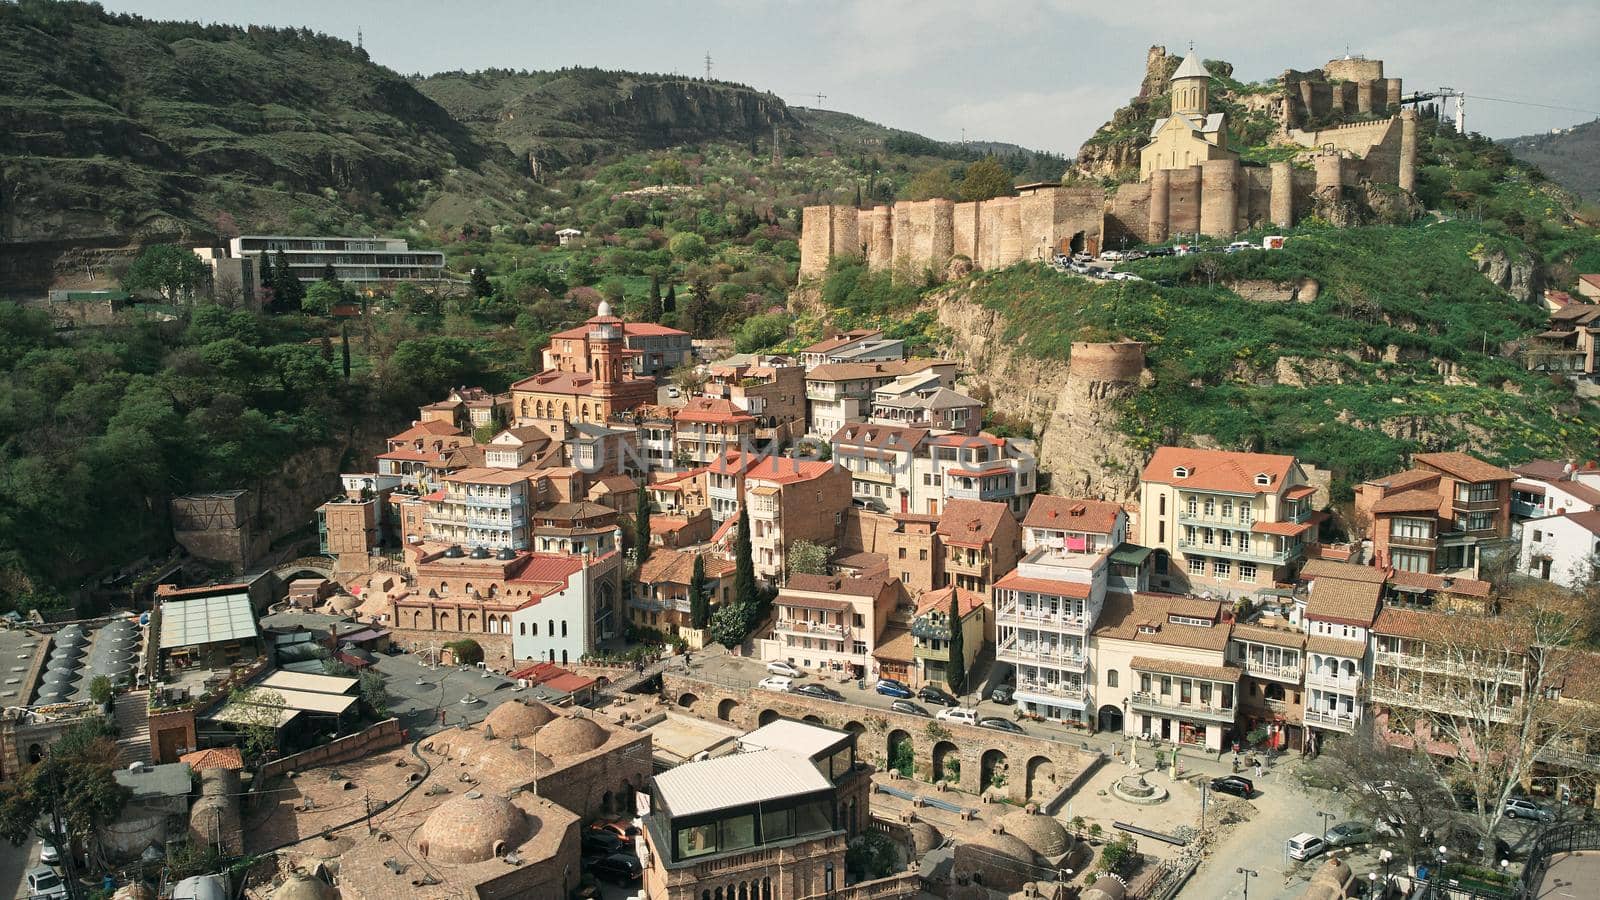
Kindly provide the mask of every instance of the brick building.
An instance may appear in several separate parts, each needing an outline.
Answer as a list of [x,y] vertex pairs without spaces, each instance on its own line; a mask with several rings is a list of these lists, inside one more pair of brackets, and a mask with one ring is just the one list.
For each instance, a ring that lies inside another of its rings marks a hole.
[[1355,486],[1355,516],[1370,522],[1371,559],[1377,566],[1418,573],[1477,573],[1483,551],[1503,550],[1511,532],[1511,487],[1518,477],[1512,472],[1460,452],[1414,454],[1411,469]]

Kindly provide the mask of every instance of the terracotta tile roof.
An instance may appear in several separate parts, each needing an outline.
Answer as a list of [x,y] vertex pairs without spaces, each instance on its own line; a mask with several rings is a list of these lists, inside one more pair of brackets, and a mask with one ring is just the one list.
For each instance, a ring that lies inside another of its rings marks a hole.
[[1279,522],[1257,521],[1252,526],[1252,532],[1257,533],[1284,536],[1296,536],[1312,528],[1314,523],[1310,521],[1297,523],[1291,522]]
[[948,542],[969,546],[993,542],[998,535],[1003,518],[1012,516],[1006,504],[1000,502],[958,499],[949,501],[939,520],[938,531]]
[[926,592],[917,598],[915,615],[920,616],[933,611],[948,611],[953,593],[957,597],[959,615],[964,620],[985,604],[983,598],[975,593],[952,585],[942,589]]
[[1594,534],[1600,534],[1600,509],[1583,512],[1566,514],[1566,518]]
[[1135,656],[1130,661],[1131,667],[1136,670],[1206,679],[1230,683],[1237,682],[1243,674],[1243,670],[1232,666],[1215,666],[1170,659]]
[[692,399],[676,414],[676,421],[692,423],[723,424],[731,424],[754,423],[755,417],[737,407],[729,400],[705,397],[697,397]]
[[[1093,631],[1095,637],[1133,641],[1157,645],[1180,646],[1221,652],[1226,648],[1230,630],[1226,625],[1198,626],[1171,623],[1168,619],[1177,601],[1190,601],[1180,608],[1204,613],[1200,617],[1216,620],[1220,612],[1220,602],[1185,598],[1177,595],[1143,593],[1131,595],[1107,593],[1101,614]],[[1140,626],[1153,627],[1154,632],[1140,632]]]
[[1307,484],[1291,487],[1284,492],[1285,499],[1297,499],[1314,496],[1317,489],[1314,485]]
[[1359,660],[1365,656],[1367,646],[1366,642],[1323,636],[1312,636],[1307,640],[1306,648],[1308,652]]
[[[1254,494],[1274,493],[1282,489],[1295,467],[1295,458],[1287,455],[1249,453],[1164,446],[1157,449],[1141,475],[1142,481],[1171,485],[1184,489]],[[1257,474],[1266,474],[1269,480],[1266,486],[1256,485]],[[1181,466],[1189,472],[1185,478],[1176,478],[1173,471]]]
[[240,749],[236,747],[220,747],[201,750],[181,755],[178,761],[189,765],[192,770],[218,769],[243,770],[244,766]]
[[901,452],[913,452],[929,435],[928,429],[858,422],[844,425],[832,438],[832,443],[845,446],[839,448],[845,452],[861,448]]
[[785,586],[785,592],[796,591],[839,594],[870,597],[876,596],[889,579],[889,573],[885,571],[866,572],[860,576],[796,574],[790,576]]
[[872,655],[878,659],[908,662],[912,660],[914,643],[909,630],[898,626],[890,626],[884,630]]
[[1319,559],[1307,560],[1301,571],[1301,579],[1312,580],[1323,577],[1327,578],[1378,584],[1385,582],[1385,575],[1383,571],[1370,566]]
[[443,480],[450,483],[467,484],[480,484],[509,485],[524,481],[537,472],[523,469],[485,468],[479,467],[462,469],[444,476]]
[[1438,472],[1414,468],[1370,480],[1366,482],[1384,487],[1390,491],[1395,491],[1424,484],[1436,484],[1440,476]]
[[745,469],[746,478],[751,480],[781,484],[787,484],[812,480],[827,474],[835,468],[835,464],[830,461],[803,460],[791,457],[767,457]]
[[1001,577],[993,586],[997,589],[1012,590],[1037,593],[1053,596],[1087,599],[1090,594],[1090,585],[1082,582],[1024,577],[1014,570]]
[[1547,289],[1544,296],[1547,302],[1560,307],[1565,306],[1573,302],[1572,296],[1568,293],[1563,291]]
[[510,389],[524,391],[588,396],[596,387],[594,377],[588,374],[550,370],[533,375],[513,383]]
[[1118,515],[1122,513],[1122,507],[1118,503],[1095,500],[1084,500],[1040,494],[1035,496],[1023,522],[1024,527],[1038,528],[1099,534],[1110,534],[1114,528]]
[[974,447],[980,446],[1003,447],[1006,443],[1006,439],[998,438],[986,432],[981,432],[975,435],[957,433],[941,434],[929,438],[928,443],[939,446]]
[[1365,627],[1371,624],[1377,612],[1383,584],[1366,581],[1353,581],[1336,578],[1318,578],[1313,583],[1305,613],[1307,617],[1319,620]]
[[805,609],[818,609],[841,612],[849,611],[854,608],[849,601],[839,599],[801,596],[784,591],[780,592],[774,601],[774,605]]
[[863,551],[836,556],[834,562],[835,567],[859,570],[863,572],[868,572],[887,568],[889,564],[888,555]]
[[[623,329],[625,337],[642,336],[683,335],[687,336],[687,332],[654,323],[644,322],[624,322]],[[587,327],[577,327],[550,335],[551,337],[569,340],[586,338],[589,330]]]
[[1600,274],[1581,274],[1577,276],[1579,280],[1595,287],[1600,288]]
[[949,361],[933,359],[910,359],[870,363],[834,363],[817,366],[806,374],[806,381],[847,381],[880,378],[889,379],[925,370],[941,364],[950,364]]
[[579,556],[555,554],[529,554],[527,561],[511,580],[518,583],[548,585],[558,587],[565,587],[570,577],[583,569],[583,557]]
[[826,353],[860,340],[881,336],[883,331],[876,329],[856,329],[832,336],[807,347],[799,351],[804,354],[815,354]]
[[462,430],[452,423],[435,420],[414,423],[411,427],[387,439],[391,441],[409,441],[421,438],[449,436],[460,436],[464,434]]
[[1271,628],[1252,625],[1234,624],[1232,637],[1236,639],[1282,647],[1301,648],[1306,645],[1307,637],[1303,632],[1281,628]]
[[1195,618],[1218,619],[1220,612],[1220,602],[1197,597],[1191,597],[1180,595],[1170,595],[1168,610],[1170,614]]
[[1450,577],[1426,573],[1420,573],[1395,570],[1388,575],[1388,581],[1392,586],[1413,588],[1421,590],[1437,590],[1472,597],[1487,598],[1493,589],[1489,582],[1468,578]]
[[1436,512],[1445,501],[1434,489],[1416,489],[1414,490],[1404,490],[1384,497],[1372,505],[1373,513]]
[[1509,470],[1490,464],[1468,454],[1459,452],[1439,452],[1441,453],[1413,454],[1413,463],[1431,466],[1464,481],[1473,482],[1483,482],[1515,479],[1515,474]]
[[[652,549],[645,563],[639,570],[637,577],[640,582],[648,584],[661,584],[690,585],[697,552],[656,548]],[[704,556],[704,572],[707,579],[719,579],[729,575],[735,570],[733,563],[707,552]]]
[[1386,635],[1423,639],[1442,637],[1446,632],[1444,628],[1446,617],[1442,614],[1386,606],[1378,615],[1371,628],[1374,633]]

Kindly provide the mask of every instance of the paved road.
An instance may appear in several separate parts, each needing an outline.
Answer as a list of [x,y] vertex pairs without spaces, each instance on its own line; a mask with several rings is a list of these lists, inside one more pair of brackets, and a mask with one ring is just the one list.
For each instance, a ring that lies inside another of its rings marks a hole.
[[8,841],[0,841],[0,897],[25,898],[29,895],[22,880],[26,870],[36,863],[40,842],[36,839],[21,847],[14,846]]
[[[1300,864],[1286,858],[1283,842],[1298,832],[1321,833],[1324,823],[1318,812],[1334,812],[1333,824],[1348,818],[1341,797],[1331,792],[1304,788],[1292,774],[1293,764],[1281,763],[1255,782],[1261,794],[1253,801],[1259,812],[1253,820],[1239,825],[1215,854],[1206,859],[1178,896],[1184,900],[1233,900],[1244,897],[1244,876],[1236,871],[1242,867],[1259,874],[1250,878],[1250,896],[1257,898],[1297,898],[1303,893],[1306,881],[1321,863],[1319,859]],[[1370,868],[1357,859],[1354,866],[1358,874]]]

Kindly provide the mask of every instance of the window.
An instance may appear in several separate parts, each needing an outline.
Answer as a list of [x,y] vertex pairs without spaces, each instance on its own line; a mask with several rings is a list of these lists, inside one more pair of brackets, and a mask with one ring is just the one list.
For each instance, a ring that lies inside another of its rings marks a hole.
[[1239,568],[1239,580],[1248,583],[1255,583],[1257,576],[1257,566],[1253,563],[1240,563]]
[[898,549],[898,559],[907,559],[907,550],[904,546]]
[[718,825],[714,822],[705,824],[676,829],[676,858],[683,859],[708,854],[718,851],[717,840]]
[[1164,544],[1166,539],[1165,532],[1165,521],[1158,521],[1158,537],[1157,544]]
[[1207,682],[1201,682],[1199,689],[1200,704],[1208,706],[1211,704],[1213,689],[1212,683]]
[[1221,515],[1225,518],[1231,518],[1233,514],[1233,501],[1229,498],[1225,498],[1221,505]]
[[1268,486],[1271,484],[1271,480],[1270,476],[1264,473],[1258,473],[1255,477],[1255,484],[1258,486]]
[[1204,575],[1205,571],[1205,560],[1201,557],[1188,557],[1187,562],[1188,574],[1198,576]]
[[1224,529],[1219,531],[1219,541],[1221,546],[1225,548],[1231,547],[1233,540],[1233,533],[1228,530]]
[[1196,515],[1198,510],[1198,501],[1193,497],[1189,497],[1186,502],[1186,514],[1192,517]]
[[531,636],[538,637],[537,621],[531,623]]
[[1163,493],[1158,497],[1158,515],[1166,515],[1166,507],[1167,495]]
[[1172,691],[1172,677],[1164,675],[1160,679],[1160,694],[1163,696],[1170,696]]
[[1188,680],[1182,680],[1179,685],[1179,699],[1181,703],[1188,704],[1193,703],[1192,690],[1192,682]]
[[1213,498],[1207,497],[1204,502],[1204,513],[1207,518],[1211,517],[1215,515],[1216,504]]
[[563,620],[561,624],[561,635],[563,638],[568,636],[568,624],[566,620]]
[[1114,688],[1119,686],[1119,674],[1116,669],[1106,670],[1106,686],[1109,688]]
[[1189,473],[1187,467],[1179,466],[1174,468],[1173,473],[1173,477],[1177,479],[1186,478]]
[[919,560],[928,560],[928,551],[925,547],[919,550]]
[[1213,571],[1215,576],[1221,578],[1226,578],[1231,576],[1231,562],[1227,560],[1219,559],[1214,561],[1213,566]]

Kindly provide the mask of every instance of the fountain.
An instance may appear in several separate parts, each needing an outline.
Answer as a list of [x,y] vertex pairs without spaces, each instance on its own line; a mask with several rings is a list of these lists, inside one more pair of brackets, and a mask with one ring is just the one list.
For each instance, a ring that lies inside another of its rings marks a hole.
[[1111,784],[1111,792],[1123,801],[1138,805],[1154,805],[1165,801],[1168,797],[1168,791],[1161,786],[1149,783],[1141,772],[1120,776]]

